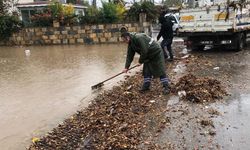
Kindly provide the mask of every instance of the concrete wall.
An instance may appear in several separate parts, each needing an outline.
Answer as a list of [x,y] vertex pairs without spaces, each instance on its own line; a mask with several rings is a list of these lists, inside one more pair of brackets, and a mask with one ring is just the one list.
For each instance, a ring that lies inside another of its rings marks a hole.
[[[63,27],[59,27],[37,28],[25,28],[17,33],[13,34],[13,35],[8,42],[0,42],[0,45],[45,45],[68,44],[93,44],[108,43],[112,43],[121,42],[120,33],[119,31],[120,27],[124,26],[128,27],[128,32],[144,32],[150,34],[151,23],[143,22],[145,23],[139,23],[117,24],[111,24],[89,25],[81,26]],[[55,24],[54,26],[59,26]]]

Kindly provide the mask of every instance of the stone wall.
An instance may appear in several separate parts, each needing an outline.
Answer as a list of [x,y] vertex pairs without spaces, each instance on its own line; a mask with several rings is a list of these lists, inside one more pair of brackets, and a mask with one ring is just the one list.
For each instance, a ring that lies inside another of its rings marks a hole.
[[138,23],[116,24],[111,24],[89,25],[82,26],[62,27],[58,27],[36,28],[25,28],[17,33],[13,34],[13,35],[8,42],[4,42],[0,43],[0,45],[45,45],[68,44],[90,44],[109,43],[113,43],[120,42],[121,40],[119,31],[120,27],[124,26],[128,27],[128,32],[144,32],[149,34],[150,30],[151,24],[147,22],[142,23]]

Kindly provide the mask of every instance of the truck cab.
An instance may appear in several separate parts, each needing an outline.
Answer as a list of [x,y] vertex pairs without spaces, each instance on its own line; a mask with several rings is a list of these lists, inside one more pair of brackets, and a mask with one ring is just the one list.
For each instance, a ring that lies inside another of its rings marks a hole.
[[164,16],[165,17],[170,17],[173,24],[172,30],[173,28],[174,35],[177,35],[179,30],[180,26],[179,18],[177,14],[169,13]]

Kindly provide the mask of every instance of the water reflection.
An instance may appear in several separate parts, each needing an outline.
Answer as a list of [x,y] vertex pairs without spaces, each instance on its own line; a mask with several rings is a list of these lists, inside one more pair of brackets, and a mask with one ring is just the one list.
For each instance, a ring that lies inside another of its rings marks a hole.
[[[24,149],[30,141],[31,137],[41,135],[50,130],[67,117],[75,112],[79,107],[79,105],[87,105],[88,101],[82,98],[91,96],[91,86],[119,72],[123,69],[124,65],[126,51],[126,45],[120,44],[118,45],[110,45],[66,46],[54,46],[32,47],[25,48],[17,47],[13,48],[7,47],[1,47],[0,50],[0,120],[0,145],[1,149]],[[27,49],[31,51],[27,54]]]

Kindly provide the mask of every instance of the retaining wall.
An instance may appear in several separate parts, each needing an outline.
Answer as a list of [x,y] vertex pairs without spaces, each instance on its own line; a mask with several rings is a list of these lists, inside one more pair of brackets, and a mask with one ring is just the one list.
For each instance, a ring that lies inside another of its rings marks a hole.
[[119,29],[123,26],[128,27],[128,32],[144,32],[150,34],[151,29],[151,24],[147,22],[137,23],[115,24],[106,24],[94,25],[76,26],[60,27],[56,25],[53,27],[25,28],[14,34],[12,36],[7,42],[0,42],[0,45],[49,45],[70,44],[93,44],[108,43],[112,43],[121,42],[120,34]]

